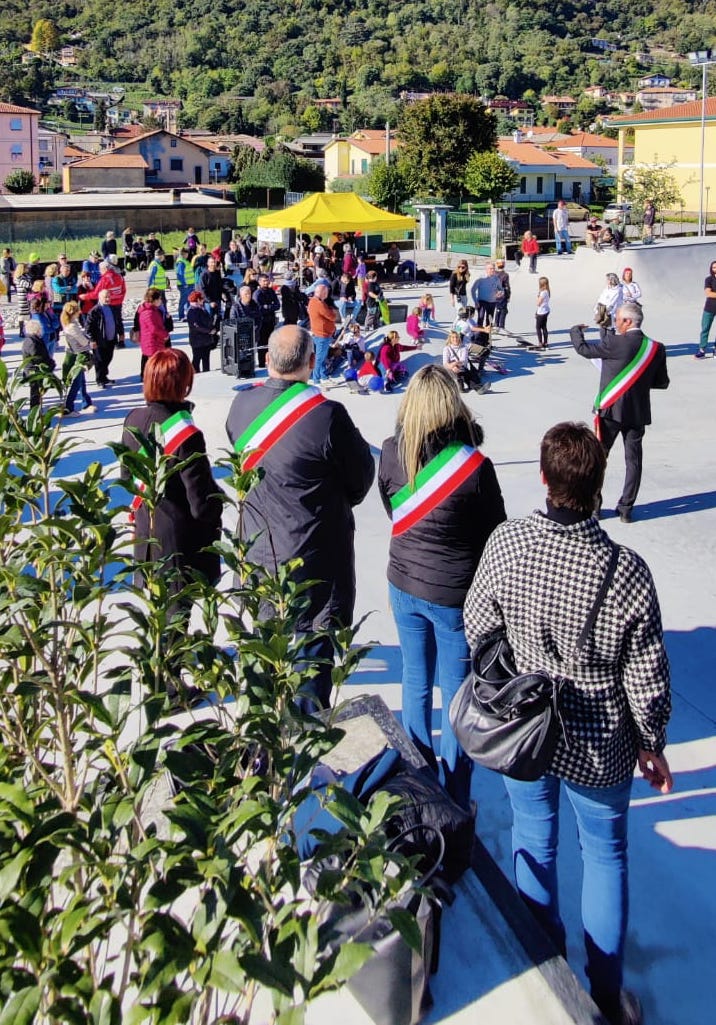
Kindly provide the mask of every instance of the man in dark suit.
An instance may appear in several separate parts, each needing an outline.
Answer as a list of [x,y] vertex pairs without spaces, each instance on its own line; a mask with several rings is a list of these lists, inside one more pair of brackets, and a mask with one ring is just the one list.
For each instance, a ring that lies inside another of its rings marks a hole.
[[303,563],[291,573],[295,583],[311,582],[306,591],[307,603],[297,622],[297,633],[310,635],[303,647],[304,657],[316,674],[302,686],[298,704],[305,713],[330,704],[333,649],[330,637],[315,634],[325,628],[351,626],[355,599],[354,541],[355,526],[353,507],[362,502],[372,485],[375,469],[373,454],[342,404],[325,398],[317,388],[307,385],[316,360],[311,333],[294,324],[277,328],[269,338],[267,363],[268,377],[263,387],[250,386],[240,389],[229,411],[226,427],[229,439],[247,468],[260,467],[262,474],[242,512],[242,537],[252,540],[250,559],[271,574],[277,573],[279,565],[297,557]]
[[642,443],[646,426],[651,423],[650,392],[652,388],[665,389],[669,386],[665,346],[648,338],[641,330],[643,311],[637,303],[625,303],[616,311],[615,330],[602,330],[600,342],[592,343],[584,340],[584,324],[573,327],[570,333],[573,346],[579,354],[589,359],[602,359],[599,392],[595,401],[595,430],[608,454],[619,434],[623,437],[625,451],[626,475],[623,490],[616,509],[622,522],[629,523],[632,519],[632,511],[640,486],[642,471]]

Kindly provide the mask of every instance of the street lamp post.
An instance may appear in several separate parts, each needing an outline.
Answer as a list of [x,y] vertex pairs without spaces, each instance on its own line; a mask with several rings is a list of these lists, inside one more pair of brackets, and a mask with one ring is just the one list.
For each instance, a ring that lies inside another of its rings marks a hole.
[[701,123],[700,172],[699,199],[699,237],[705,235],[704,212],[704,188],[705,142],[706,105],[707,89],[707,67],[716,63],[712,50],[708,49],[689,53],[690,64],[702,67],[702,90]]

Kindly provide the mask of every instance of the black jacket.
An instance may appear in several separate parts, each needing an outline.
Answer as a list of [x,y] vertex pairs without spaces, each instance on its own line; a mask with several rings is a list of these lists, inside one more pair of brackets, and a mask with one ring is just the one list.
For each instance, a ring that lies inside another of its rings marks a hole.
[[[104,345],[107,344],[106,329],[106,324],[102,304],[98,304],[92,308],[87,315],[85,327],[89,336],[95,343]],[[116,341],[116,338],[111,341]]]
[[[669,383],[666,361],[666,350],[662,343],[657,343],[659,348],[655,357],[642,375],[612,406],[600,412],[600,417],[617,422],[626,427],[641,427],[651,424],[650,389],[668,389]],[[602,362],[599,390],[600,394],[632,360],[637,353],[645,336],[641,330],[631,330],[620,336],[611,330],[603,331],[601,341],[593,343],[585,341],[582,327],[574,326],[570,333],[572,344],[579,354],[590,359],[600,358]]]
[[[450,607],[461,607],[472,582],[480,558],[488,538],[496,526],[506,519],[503,499],[492,462],[486,458],[480,465],[452,494],[420,521],[400,536],[391,539],[389,556],[388,579],[397,588],[423,600]],[[379,467],[379,489],[386,512],[391,516],[390,500],[407,482],[407,475],[399,456],[398,439],[394,435],[383,443]],[[426,452],[426,462],[444,448],[450,441],[467,439],[437,438]]]
[[280,308],[280,301],[275,291],[271,287],[265,288],[258,287],[253,294],[253,301],[258,305],[262,323],[275,323],[276,315]]
[[221,273],[218,269],[211,271],[204,269],[201,273],[199,281],[201,290],[210,303],[220,304],[223,296],[223,279]]
[[[218,555],[200,550],[218,540],[221,526],[222,504],[219,487],[214,480],[208,458],[203,433],[197,432],[181,445],[173,458],[181,462],[198,452],[201,456],[167,478],[166,493],[157,506],[155,526],[151,534],[147,506],[143,503],[136,512],[135,519],[137,541],[136,554],[140,561],[172,557],[172,565],[179,569],[189,567],[201,572],[211,581],[217,581],[220,574],[220,561]],[[130,412],[125,421],[123,431],[123,443],[136,451],[141,447],[141,440],[132,434],[130,428],[137,429],[143,436],[148,436],[154,424],[160,424],[179,410],[191,411],[192,403],[165,403],[153,402]],[[146,544],[150,536],[155,537],[159,544]]]
[[307,298],[300,290],[297,283],[286,283],[281,287],[280,294],[283,319],[285,324],[297,324],[299,320],[305,319],[307,312]]
[[189,306],[186,317],[188,326],[189,342],[192,349],[198,350],[212,348],[215,343],[215,337],[212,331],[213,319],[211,314],[204,307]]
[[[272,574],[277,564],[298,556],[304,563],[295,576],[299,580],[315,579],[321,582],[309,590],[310,605],[300,623],[303,629],[325,625],[334,619],[346,624],[351,622],[355,597],[354,544],[355,526],[352,507],[363,501],[372,483],[376,469],[370,449],[342,405],[328,399],[301,418],[269,452],[260,465],[264,474],[249,496],[244,519],[244,537],[258,536],[251,550],[251,559]],[[231,445],[277,396],[295,382],[269,378],[263,386],[249,386],[239,391],[232,404],[226,426]]]

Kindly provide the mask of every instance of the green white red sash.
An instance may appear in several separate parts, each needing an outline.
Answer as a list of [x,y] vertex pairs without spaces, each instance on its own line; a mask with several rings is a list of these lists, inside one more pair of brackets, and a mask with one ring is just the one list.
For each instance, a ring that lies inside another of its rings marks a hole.
[[645,336],[639,349],[634,357],[597,396],[594,403],[595,412],[609,408],[630,389],[644,373],[655,357],[658,351],[658,343]]
[[318,389],[301,382],[297,382],[279,395],[253,420],[235,442],[234,447],[238,454],[247,454],[243,464],[245,469],[251,469],[257,466],[274,445],[283,438],[292,427],[310,411],[326,400]]
[[445,500],[480,466],[485,457],[475,449],[469,446],[453,443],[445,448],[417,473],[414,486],[407,484],[391,497],[393,527],[391,536],[398,537],[414,526]]
[[[190,415],[187,411],[181,410],[171,416],[159,425],[160,440],[165,456],[172,455],[189,438],[199,432],[194,424]],[[141,494],[133,497],[130,508],[134,513],[141,506],[143,499]],[[145,483],[135,480],[135,484],[142,492],[145,488]],[[146,450],[142,447],[139,452],[146,454]]]

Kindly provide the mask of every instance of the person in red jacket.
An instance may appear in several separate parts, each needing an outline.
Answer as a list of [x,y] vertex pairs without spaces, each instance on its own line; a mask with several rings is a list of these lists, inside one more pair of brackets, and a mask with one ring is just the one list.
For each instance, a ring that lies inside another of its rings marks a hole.
[[539,253],[539,245],[538,241],[531,231],[525,231],[521,245],[521,250],[523,255],[529,257],[529,273],[537,273],[537,257]]
[[143,380],[144,370],[147,362],[155,353],[163,350],[169,346],[169,334],[165,325],[164,299],[162,293],[159,289],[149,288],[145,294],[144,300],[137,310],[139,341],[141,352],[140,376]]
[[125,344],[125,337],[122,313],[122,305],[126,295],[126,282],[116,265],[116,255],[113,260],[110,258],[100,264],[101,276],[93,290],[84,295],[84,301],[97,300],[101,291],[105,290],[109,293],[108,304],[112,310],[116,326],[116,348],[123,348]]

